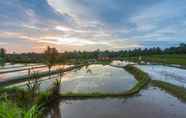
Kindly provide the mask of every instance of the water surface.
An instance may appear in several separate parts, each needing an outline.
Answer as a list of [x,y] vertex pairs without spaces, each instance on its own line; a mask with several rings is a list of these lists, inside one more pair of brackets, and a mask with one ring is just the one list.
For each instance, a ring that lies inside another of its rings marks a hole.
[[140,95],[126,99],[116,98],[98,99],[76,100],[62,100],[58,103],[54,103],[55,107],[51,108],[51,112],[49,113],[48,118],[185,118],[186,114],[185,110],[186,108],[186,104],[181,102],[176,98],[157,88],[156,88],[151,87],[146,90],[140,91]]
[[160,80],[171,83],[172,84],[184,87],[186,88],[186,70],[184,69],[177,68],[175,67],[171,67],[160,65],[137,65],[137,67],[138,67],[142,70],[150,75],[151,79]]
[[70,72],[65,74],[63,78],[63,82],[61,87],[61,91],[66,92],[81,92],[85,93],[90,92],[101,92],[114,93],[118,93],[127,91],[133,87],[136,83],[137,82],[133,76],[123,69],[114,67],[107,65],[89,65],[91,66],[81,68],[80,70],[74,70]]
[[[4,73],[0,74],[0,82],[3,81],[14,79],[17,77],[21,76],[25,76],[28,75],[29,69],[30,67],[23,67],[27,70],[23,70],[14,72]],[[37,65],[33,66],[30,66],[32,67],[36,67],[40,66],[42,67],[36,68],[31,69],[31,73],[35,73],[44,72],[48,71],[48,67],[41,65],[43,66],[39,65],[35,66]],[[66,68],[72,66],[70,65],[55,65],[57,66],[53,66],[51,70],[55,70],[61,68]],[[15,69],[14,67],[13,69]]]
[[[77,93],[93,93],[97,92],[108,93],[118,93],[125,92],[131,89],[137,82],[135,78],[130,74],[123,69],[114,67],[107,65],[106,66],[102,65],[89,65],[91,66],[84,67],[67,72],[65,72],[62,78],[62,81],[60,89],[61,93],[66,93],[70,92]],[[40,79],[42,80],[40,85],[41,89],[41,91],[47,90],[47,89],[52,87],[53,83],[61,76],[57,75],[53,75],[50,80],[48,76]],[[15,85],[23,85],[24,87],[25,82]]]

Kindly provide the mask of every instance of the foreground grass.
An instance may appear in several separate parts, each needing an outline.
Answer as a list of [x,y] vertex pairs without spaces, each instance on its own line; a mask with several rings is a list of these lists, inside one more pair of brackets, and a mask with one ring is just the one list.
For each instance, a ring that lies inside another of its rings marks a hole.
[[172,95],[185,102],[186,102],[186,89],[182,87],[178,86],[165,82],[157,80],[152,80],[151,83],[152,85],[160,88],[163,90],[164,90]]
[[39,118],[41,117],[40,113],[41,114],[38,109],[40,108],[38,106],[34,106],[27,110],[27,109],[19,107],[19,106],[11,101],[5,100],[7,101],[1,101],[0,104],[0,118]]
[[[13,88],[1,88],[0,91],[0,118],[41,118],[42,115],[40,109],[39,104],[36,104],[40,102],[37,100],[36,99],[36,97],[34,97],[30,94],[31,93],[24,90],[15,87]],[[40,94],[39,97],[37,99],[40,98]]]
[[[62,81],[56,80],[51,88],[44,92],[40,92],[39,89],[40,88],[32,89],[24,90],[16,87],[12,88],[1,88],[0,91],[0,118],[15,118],[16,115],[16,118],[45,118],[46,114],[47,114],[51,107],[60,97],[59,95],[60,91],[60,82]],[[10,110],[6,110],[11,106]],[[37,83],[34,84],[37,85]]]
[[[164,54],[160,55],[155,55],[141,56],[142,60],[146,62],[158,63],[163,64],[174,64],[181,65],[185,67],[186,67],[186,54]],[[138,57],[126,57],[125,59],[130,61],[139,62],[139,61]]]

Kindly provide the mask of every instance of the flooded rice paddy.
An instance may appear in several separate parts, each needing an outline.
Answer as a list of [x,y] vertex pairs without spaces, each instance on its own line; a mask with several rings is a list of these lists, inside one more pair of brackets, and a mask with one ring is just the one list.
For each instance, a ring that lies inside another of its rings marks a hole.
[[[185,111],[186,107],[186,103],[182,102],[177,98],[163,91],[156,87],[152,87],[149,85],[148,87],[141,91],[137,95],[126,98],[107,98],[103,99],[99,98],[95,99],[62,99],[53,104],[53,106],[47,116],[47,118],[114,118],[112,117],[121,118],[186,118],[186,113]],[[133,76],[121,68],[113,67],[109,65],[103,65],[93,64],[95,65],[84,66],[84,67],[67,72],[66,71],[62,77],[62,82],[60,88],[60,92],[63,93],[73,92],[76,93],[93,93],[97,92],[108,93],[119,93],[127,91],[131,89],[137,82]],[[177,68],[159,65],[135,65],[140,69],[148,73],[152,79],[165,81],[174,84],[185,87],[186,83],[186,70]],[[53,75],[50,77],[44,77],[40,79],[40,90],[45,91],[49,89],[57,79],[61,77],[58,75]],[[23,88],[27,88],[25,87],[26,81],[21,83],[12,85],[13,86],[17,86]],[[47,70],[47,68],[41,68],[38,70],[42,71]],[[16,72],[17,75],[21,73],[26,74],[26,72],[19,71],[21,72]]]
[[[8,70],[6,69],[2,69],[0,72],[0,78],[0,82],[8,80],[15,79],[16,77],[28,75],[28,73],[29,71],[27,70],[31,69],[31,73],[37,72],[35,73],[44,72],[48,71],[48,67],[43,65],[33,65],[31,66],[25,66],[17,68],[9,68],[9,70],[14,71],[12,70],[16,70],[15,72],[11,72],[1,73],[1,72],[6,71]],[[67,68],[73,65],[58,65],[56,66],[55,66],[51,69],[54,70],[61,68]],[[21,71],[16,71],[19,70]]]
[[151,78],[151,79],[164,81],[176,85],[186,88],[186,70],[184,69],[182,69],[174,67],[165,66],[161,65],[138,65],[137,67],[144,71],[144,72],[148,73]]
[[[62,78],[61,91],[63,93],[67,93],[71,92],[76,93],[94,93],[98,92],[105,93],[119,93],[127,91],[131,89],[137,82],[135,78],[130,74],[123,69],[114,67],[107,65],[106,66],[102,65],[89,65],[91,66],[86,66],[79,69],[76,69],[70,72],[66,72],[63,76]],[[48,77],[45,77],[44,79],[43,77],[40,86],[42,91],[50,87],[55,81],[55,79],[48,79]],[[59,76],[57,75],[55,75],[50,78],[59,78]]]
[[61,91],[66,92],[82,92],[86,93],[91,92],[97,92],[116,93],[120,92],[119,93],[127,91],[133,87],[136,83],[137,82],[134,77],[123,69],[112,67],[108,65],[105,66],[101,65],[89,65],[91,66],[81,68],[80,70],[74,71],[67,73],[64,75],[62,84]]
[[115,98],[97,99],[75,100],[62,100],[54,104],[55,107],[51,108],[51,112],[48,114],[48,118],[115,118],[167,118],[185,118],[186,114],[185,110],[186,108],[186,104],[181,102],[176,98],[157,88],[149,87],[149,88],[140,92],[139,95],[125,99],[126,98]]

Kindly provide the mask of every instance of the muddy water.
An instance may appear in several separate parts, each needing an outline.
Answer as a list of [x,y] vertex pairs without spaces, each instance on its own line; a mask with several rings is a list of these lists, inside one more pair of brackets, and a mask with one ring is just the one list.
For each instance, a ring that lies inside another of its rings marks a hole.
[[184,87],[186,88],[186,70],[184,69],[177,68],[175,67],[171,67],[160,65],[139,65],[136,67],[138,67],[142,70],[149,74],[151,78],[151,79],[160,80],[171,83],[172,84]]
[[141,91],[139,95],[137,96],[131,97],[127,99],[114,98],[114,99],[109,98],[105,99],[98,99],[76,100],[62,100],[54,105],[55,107],[51,108],[51,112],[49,113],[48,118],[185,118],[186,114],[185,110],[186,108],[186,104],[181,102],[176,98],[157,88],[153,88],[151,87],[146,90]]

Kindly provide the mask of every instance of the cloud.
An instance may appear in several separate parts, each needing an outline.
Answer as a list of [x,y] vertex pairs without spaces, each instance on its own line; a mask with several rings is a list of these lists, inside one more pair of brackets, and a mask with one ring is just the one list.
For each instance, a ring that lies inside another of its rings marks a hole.
[[185,4],[186,0],[179,1],[165,0],[93,0],[13,0],[9,1],[0,1],[0,42],[4,42],[9,48],[9,50],[16,50],[12,45],[19,47],[28,51],[40,51],[47,45],[55,46],[61,50],[94,50],[98,49],[107,50],[116,50],[142,47],[141,48],[157,46],[164,48],[167,42],[169,42],[169,46],[176,45],[181,42],[186,42],[186,14],[185,12],[186,8]]

